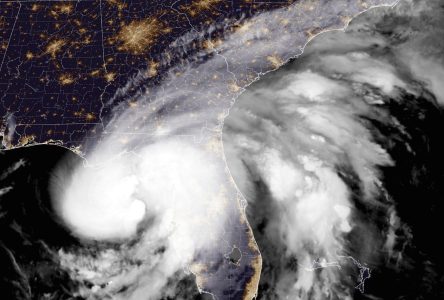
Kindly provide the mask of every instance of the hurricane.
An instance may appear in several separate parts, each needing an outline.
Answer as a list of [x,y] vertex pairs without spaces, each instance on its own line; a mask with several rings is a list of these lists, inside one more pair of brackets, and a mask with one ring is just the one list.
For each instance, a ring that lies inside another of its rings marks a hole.
[[[306,300],[365,299],[437,299],[442,295],[442,248],[426,237],[440,227],[442,183],[444,166],[441,131],[444,124],[442,79],[444,71],[441,18],[444,14],[440,1],[298,1],[287,6],[239,18],[231,18],[185,32],[171,43],[147,69],[141,69],[114,93],[102,100],[98,123],[75,151],[46,160],[48,172],[27,171],[42,168],[43,159],[27,160],[10,154],[12,163],[3,165],[2,180],[18,173],[27,178],[23,188],[12,179],[5,180],[0,189],[1,205],[14,207],[15,197],[22,200],[16,209],[23,220],[11,219],[8,230],[36,242],[45,254],[44,263],[38,263],[42,281],[56,275],[67,280],[56,294],[46,287],[37,291],[42,299],[296,299]],[[127,48],[139,55],[160,35],[169,31],[160,22],[133,22],[129,28],[118,34]],[[13,269],[18,275],[19,294],[29,298],[34,290],[31,273],[15,262]],[[161,30],[135,44],[129,35],[149,25]],[[36,207],[28,208],[27,200],[32,191],[37,195]],[[6,257],[14,257],[14,251],[5,250]],[[12,114],[8,125],[16,126]]]

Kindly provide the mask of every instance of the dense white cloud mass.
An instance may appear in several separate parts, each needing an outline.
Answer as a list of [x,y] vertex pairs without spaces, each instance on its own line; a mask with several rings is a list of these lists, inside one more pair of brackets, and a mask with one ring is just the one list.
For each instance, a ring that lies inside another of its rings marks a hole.
[[[146,287],[140,287],[132,294],[121,294],[122,299],[140,299],[141,294],[149,298],[160,297],[163,288],[171,277],[179,270],[189,268],[195,256],[209,252],[215,252],[227,217],[226,188],[228,184],[224,170],[219,167],[204,145],[200,145],[179,137],[163,139],[142,148],[135,152],[123,153],[114,158],[85,166],[80,166],[76,169],[66,185],[60,181],[54,185],[68,188],[59,191],[61,215],[80,237],[99,240],[129,241],[135,243],[130,248],[125,242],[119,250],[104,250],[95,258],[91,256],[78,256],[61,251],[62,264],[76,271],[76,277],[91,280],[97,287],[91,291],[97,295],[117,291],[134,280],[144,282]],[[107,288],[103,290],[97,288],[105,284]],[[59,174],[58,178],[65,178],[64,174]]]
[[137,225],[144,217],[146,204],[134,196],[139,181],[136,174],[131,172],[131,159],[126,156],[118,157],[102,166],[94,167],[90,166],[81,171],[76,174],[76,180],[73,180],[63,193],[66,193],[66,199],[60,204],[63,218],[73,227],[75,231],[88,237],[95,238],[124,238],[135,234]]
[[[299,54],[309,37],[311,28],[342,28],[349,18],[379,1],[305,2],[301,1],[285,9],[264,13],[233,26],[219,42],[211,38],[213,28],[206,33],[189,34],[172,46],[171,53],[193,51],[187,47],[197,41],[208,40],[212,46],[192,57],[194,61],[170,69],[159,86],[138,89],[138,85],[147,79],[144,71],[134,78],[106,104],[116,106],[99,143],[85,147],[87,162],[85,166],[63,167],[56,174],[53,185],[61,216],[75,234],[89,242],[96,239],[98,253],[62,248],[59,254],[62,265],[77,282],[84,284],[78,295],[90,299],[108,296],[114,299],[156,299],[168,296],[187,299],[188,295],[179,294],[177,284],[189,272],[195,274],[198,287],[222,299],[232,292],[232,298],[251,298],[255,295],[257,282],[249,280],[260,270],[260,257],[245,218],[242,200],[226,167],[221,139],[222,123],[235,97],[261,73],[280,66],[289,58]],[[348,199],[349,191],[333,168],[347,147],[351,163],[361,179],[369,196],[377,185],[375,164],[391,162],[386,153],[371,141],[368,131],[354,119],[357,111],[366,111],[365,106],[347,102],[354,110],[336,107],[332,90],[348,95],[350,89],[320,74],[308,71],[280,84],[289,90],[279,90],[276,104],[261,102],[262,114],[282,114],[282,125],[251,114],[241,118],[236,125],[247,130],[251,125],[271,133],[253,138],[239,138],[239,147],[244,147],[252,162],[257,160],[257,172],[261,174],[278,202],[284,223],[275,222],[274,226],[282,233],[276,236],[288,242],[288,253],[300,252],[300,263],[308,266],[315,255],[305,252],[307,242],[318,246],[316,253],[333,260],[342,248],[342,236],[354,226],[351,213],[353,206]],[[281,296],[287,295],[287,288],[308,292],[316,283],[315,275],[300,269],[296,286],[287,285],[288,281],[275,282],[279,286],[284,286]],[[242,252],[242,260],[236,268],[224,259],[235,245]],[[282,126],[287,122],[294,122],[295,128],[289,128],[282,134]],[[251,184],[242,177],[235,176],[239,186]],[[300,96],[306,102],[296,105],[289,99]],[[333,271],[326,278],[331,281],[338,275]],[[133,95],[126,97],[132,90],[140,91]],[[366,81],[363,72],[360,81]],[[294,203],[296,196],[302,201]],[[361,136],[357,141],[352,135]],[[226,278],[242,278],[235,281]]]
[[[189,230],[188,236],[199,228],[206,229],[200,225],[208,221],[205,217],[217,219],[214,210],[215,197],[222,192],[223,184],[223,174],[217,170],[213,160],[207,152],[196,144],[190,143],[177,138],[158,142],[147,146],[137,153],[133,152],[123,153],[111,159],[95,165],[81,166],[77,169],[67,187],[61,194],[62,200],[60,204],[60,209],[63,217],[74,229],[77,233],[85,237],[101,239],[120,238],[127,238],[136,233],[137,225],[144,219],[154,218],[165,219],[166,224],[178,223],[177,230]],[[198,227],[188,228],[188,226],[195,226],[198,222]],[[212,232],[207,237],[218,233]],[[223,219],[218,220],[223,223]]]

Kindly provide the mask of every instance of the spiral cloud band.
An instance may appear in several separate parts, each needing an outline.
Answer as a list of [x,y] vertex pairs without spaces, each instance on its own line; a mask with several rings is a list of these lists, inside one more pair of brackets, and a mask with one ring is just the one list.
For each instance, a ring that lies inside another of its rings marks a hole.
[[[170,47],[173,54],[191,56],[194,60],[170,69],[159,85],[143,86],[149,78],[143,71],[133,79],[105,105],[113,108],[113,117],[106,121],[101,141],[87,148],[85,165],[61,168],[54,177],[54,193],[57,197],[59,213],[74,234],[99,249],[98,255],[76,249],[61,249],[58,254],[61,262],[75,280],[83,284],[78,293],[84,298],[147,299],[173,298],[190,299],[189,285],[183,283],[191,277],[200,292],[210,294],[216,299],[251,299],[257,294],[260,299],[351,299],[356,291],[365,292],[365,282],[371,278],[372,267],[386,260],[395,260],[403,255],[401,244],[409,240],[408,228],[399,216],[396,206],[385,185],[382,170],[396,166],[397,158],[392,154],[390,146],[397,143],[408,145],[409,128],[392,109],[407,97],[434,104],[443,100],[432,95],[441,88],[423,72],[423,65],[431,65],[430,61],[408,63],[415,51],[408,51],[357,23],[348,33],[336,32],[325,33],[310,43],[301,57],[285,66],[281,67],[289,58],[300,55],[307,40],[315,34],[306,32],[317,22],[327,29],[340,29],[354,16],[369,6],[389,3],[343,1],[343,6],[321,2],[317,8],[306,2],[299,2],[285,9],[264,13],[233,25],[233,29],[210,28],[206,31],[189,33]],[[207,47],[194,53],[193,45],[204,40]],[[219,41],[212,37],[219,29],[225,32]],[[389,128],[394,132],[387,136],[381,126]],[[237,248],[240,259],[230,258]],[[162,62],[166,67],[170,61],[166,55]],[[265,72],[278,67],[282,69],[272,73]],[[403,16],[401,9],[392,13]]]

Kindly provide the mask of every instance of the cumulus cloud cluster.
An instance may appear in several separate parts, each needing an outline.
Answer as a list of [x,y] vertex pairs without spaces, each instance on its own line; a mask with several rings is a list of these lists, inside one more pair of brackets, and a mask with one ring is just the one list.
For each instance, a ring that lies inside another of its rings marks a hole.
[[[350,174],[358,178],[357,188],[362,191],[362,200],[370,206],[385,205],[376,202],[374,195],[378,193],[379,178],[377,166],[392,165],[392,160],[383,148],[373,140],[371,133],[359,119],[359,115],[368,115],[373,113],[369,105],[355,94],[351,86],[342,79],[338,80],[312,70],[289,71],[285,75],[277,74],[273,78],[256,85],[242,95],[225,122],[224,143],[228,162],[233,176],[240,189],[250,202],[250,219],[256,220],[257,236],[259,244],[264,253],[272,242],[281,252],[281,265],[296,258],[299,268],[285,268],[274,277],[269,274],[263,273],[263,281],[274,286],[266,299],[276,297],[283,299],[292,296],[299,296],[304,299],[310,296],[322,300],[335,291],[335,296],[352,297],[349,290],[343,294],[335,290],[335,283],[339,283],[345,272],[339,268],[327,268],[318,275],[305,269],[320,258],[326,262],[337,262],[340,255],[348,253],[346,237],[356,226],[365,225],[365,221],[358,218],[351,190],[338,171],[339,166],[345,170],[343,176]],[[371,228],[367,228],[369,233],[361,238],[363,244],[372,242]],[[269,264],[272,270],[277,259],[272,258],[268,263],[264,257],[264,264]],[[266,190],[257,188],[258,183],[264,185]],[[370,75],[360,68],[361,75]],[[259,230],[260,225],[266,228]]]
[[[415,33],[398,40],[396,32],[405,30],[405,22],[390,37],[383,30],[389,15],[401,19],[415,11],[430,11],[410,2],[394,10],[368,12],[377,21],[372,21],[365,15],[345,33],[331,32],[320,36],[307,46],[304,55],[275,73],[267,75],[241,95],[225,121],[224,144],[228,164],[236,183],[249,202],[247,213],[263,256],[263,270],[259,292],[263,299],[353,299],[354,286],[363,287],[363,271],[368,272],[363,261],[378,267],[381,260],[396,257],[401,265],[402,255],[395,247],[404,238],[398,236],[402,222],[396,212],[395,205],[386,191],[380,168],[396,165],[396,157],[391,157],[386,150],[396,143],[402,143],[410,151],[408,130],[389,109],[391,103],[410,105],[406,101],[432,94],[437,96],[426,98],[432,106],[442,97],[435,82],[442,68],[439,56],[423,57],[423,47]],[[403,136],[385,136],[381,131],[384,126],[402,132]],[[433,42],[428,51],[439,53],[440,46]],[[429,73],[420,65],[434,65]],[[418,12],[418,19],[413,19],[412,24],[423,22]]]

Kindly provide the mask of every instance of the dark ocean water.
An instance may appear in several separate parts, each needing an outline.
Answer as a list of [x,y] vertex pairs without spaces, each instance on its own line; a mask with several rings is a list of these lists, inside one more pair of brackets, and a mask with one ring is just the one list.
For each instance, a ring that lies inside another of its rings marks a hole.
[[69,275],[60,268],[56,252],[62,247],[67,248],[80,246],[79,242],[62,223],[56,214],[54,205],[50,195],[49,184],[52,173],[57,163],[66,158],[77,160],[82,160],[67,149],[57,146],[41,145],[5,151],[0,154],[1,186],[2,194],[0,198],[0,250],[1,270],[0,281],[2,297],[6,299],[44,299],[46,293],[52,295],[47,299],[66,299],[70,296],[70,292],[76,285],[69,280]]
[[[416,98],[410,95],[404,95],[401,101],[392,100],[387,107],[392,115],[398,119],[402,126],[388,127],[373,120],[369,120],[375,128],[374,137],[380,137],[380,141],[395,161],[395,167],[382,167],[383,175],[383,183],[388,196],[394,201],[396,209],[400,218],[407,226],[399,229],[399,236],[404,237],[405,241],[400,240],[397,247],[402,255],[395,260],[382,261],[378,267],[372,270],[372,278],[366,282],[366,292],[380,297],[384,299],[444,299],[444,257],[444,244],[440,242],[442,236],[444,205],[444,144],[442,138],[442,130],[444,126],[444,116],[443,109],[438,106],[433,96],[427,94],[422,97]],[[368,299],[365,294],[357,293],[358,299]]]

